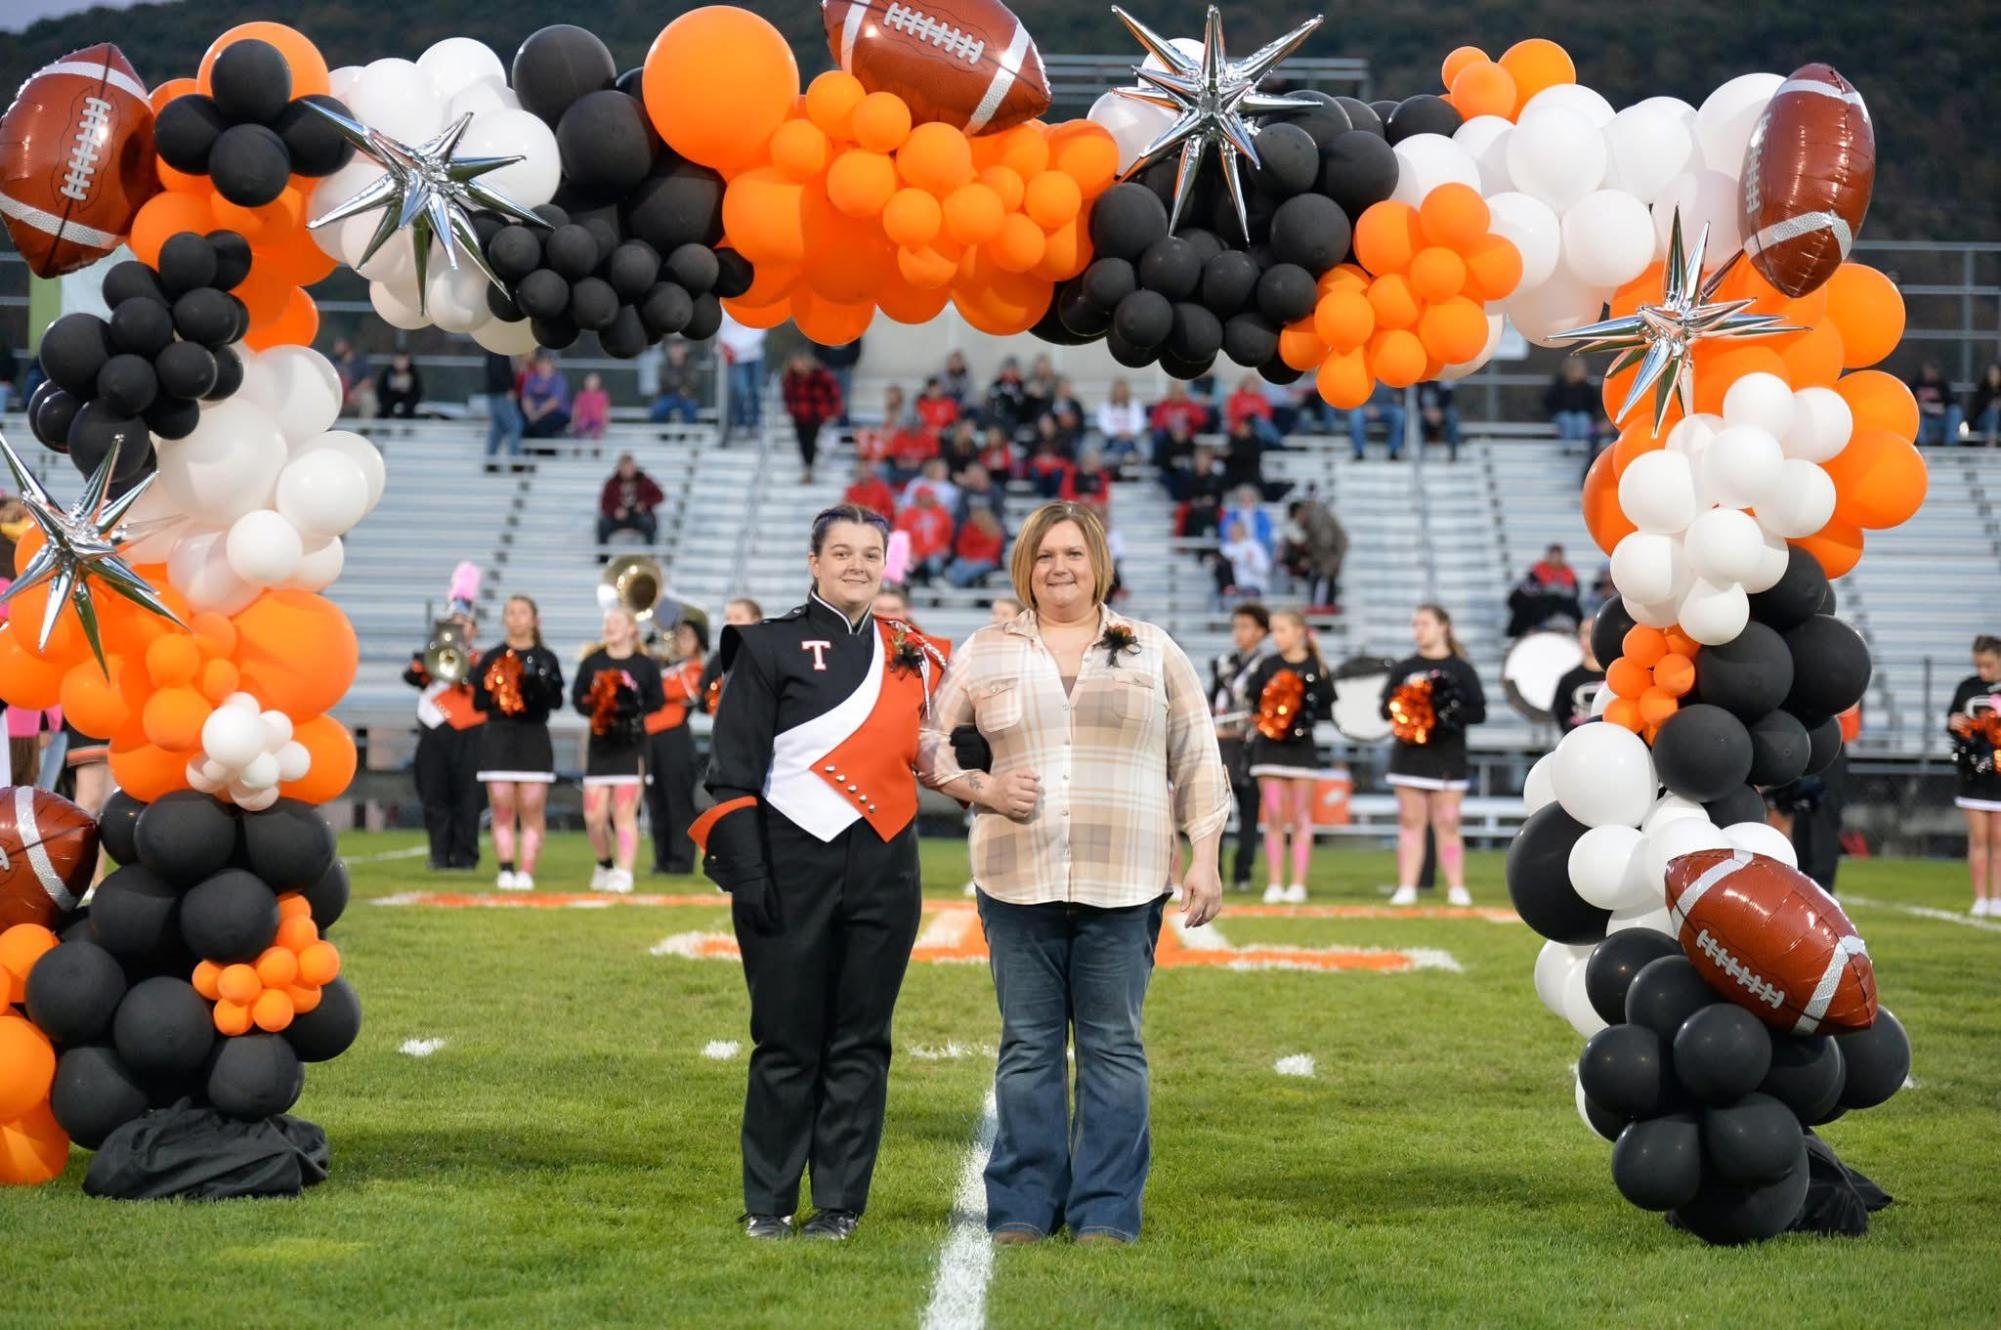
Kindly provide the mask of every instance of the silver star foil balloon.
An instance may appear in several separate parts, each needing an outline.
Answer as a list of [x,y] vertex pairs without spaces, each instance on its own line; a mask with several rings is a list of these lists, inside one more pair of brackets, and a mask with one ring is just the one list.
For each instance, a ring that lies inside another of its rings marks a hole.
[[430,141],[410,146],[323,104],[309,100],[304,104],[328,120],[362,155],[382,166],[387,173],[308,225],[314,230],[378,208],[382,218],[357,267],[365,265],[392,236],[405,229],[411,233],[420,313],[426,311],[431,240],[438,239],[454,271],[462,255],[497,288],[505,285],[487,263],[470,214],[481,209],[496,211],[530,226],[547,227],[546,220],[481,183],[479,177],[521,161],[521,156],[457,157],[454,152],[474,117],[468,112]]
[[65,605],[73,607],[99,667],[108,675],[94,598],[94,593],[105,588],[180,626],[181,620],[119,552],[129,533],[120,528],[125,516],[158,476],[148,476],[116,499],[107,499],[123,440],[115,442],[108,456],[89,478],[79,499],[68,511],[59,507],[1,434],[0,450],[29,515],[46,540],[15,581],[0,593],[0,604],[47,582],[50,587],[36,650],[45,650]]
[[1238,159],[1242,158],[1254,169],[1261,163],[1255,148],[1256,128],[1247,117],[1308,109],[1318,104],[1311,98],[1264,94],[1257,89],[1261,80],[1322,24],[1318,15],[1238,62],[1227,59],[1220,10],[1212,4],[1207,11],[1201,59],[1194,59],[1116,5],[1112,10],[1146,50],[1165,65],[1164,71],[1135,66],[1142,87],[1117,89],[1118,94],[1175,112],[1178,118],[1145,149],[1127,173],[1128,178],[1179,147],[1180,153],[1169,229],[1172,233],[1194,188],[1205,153],[1213,145],[1246,242],[1250,233]]
[[1664,268],[1664,292],[1660,303],[1640,305],[1635,313],[1554,334],[1551,341],[1577,346],[1573,355],[1615,350],[1618,354],[1606,372],[1615,375],[1637,360],[1641,367],[1613,421],[1620,425],[1651,388],[1655,394],[1653,430],[1658,435],[1672,402],[1679,399],[1685,415],[1694,415],[1694,347],[1703,340],[1744,339],[1804,331],[1776,315],[1745,313],[1754,300],[1714,302],[1712,296],[1743,254],[1741,250],[1705,281],[1701,273],[1708,234],[1707,224],[1685,256],[1678,208],[1672,219],[1669,252]]

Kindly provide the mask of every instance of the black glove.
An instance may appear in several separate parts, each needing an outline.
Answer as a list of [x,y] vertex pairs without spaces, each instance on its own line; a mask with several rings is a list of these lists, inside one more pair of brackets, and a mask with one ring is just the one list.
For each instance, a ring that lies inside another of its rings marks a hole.
[[957,726],[950,735],[956,763],[963,769],[970,771],[990,772],[993,760],[991,747],[975,725]]
[[733,920],[740,931],[745,930],[761,936],[771,936],[779,930],[781,923],[778,893],[772,881],[767,877],[741,883],[730,890]]

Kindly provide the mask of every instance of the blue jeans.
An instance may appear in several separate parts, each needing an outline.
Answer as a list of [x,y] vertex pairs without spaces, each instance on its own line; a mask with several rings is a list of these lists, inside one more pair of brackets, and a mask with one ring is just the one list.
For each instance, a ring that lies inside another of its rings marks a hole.
[[1959,443],[1964,412],[1958,405],[1948,405],[1941,414],[1921,414],[1915,443],[1920,446],[1953,446]]
[[1987,406],[1975,423],[1975,430],[1986,441],[1992,442],[2001,436],[2001,404]]
[[759,358],[730,364],[729,368],[730,424],[755,429],[761,423],[761,401],[763,386],[763,359]]
[[485,455],[490,459],[500,455],[503,443],[508,456],[521,456],[524,420],[518,405],[511,396],[489,395],[488,400],[490,419]]
[[1592,439],[1595,422],[1591,413],[1579,411],[1557,412],[1552,418],[1559,441],[1565,444],[1589,445]]
[[695,423],[697,416],[697,402],[691,397],[668,394],[663,394],[655,398],[649,410],[649,420],[653,423],[666,423],[677,420],[685,424]]
[[[1142,1012],[1166,899],[1114,910],[1058,903],[1023,906],[1000,902],[981,892],[978,899],[1002,1021],[1002,1036],[995,1085],[999,1127],[985,1175],[990,1233],[1016,1229],[1046,1236],[1067,1225],[1074,1237],[1100,1232],[1131,1242],[1141,1231],[1141,1197],[1150,1164],[1148,1064],[1141,1039]],[[1076,1056],[1075,1111],[1069,1112],[1066,1043],[1074,1028]]]
[[959,588],[969,588],[981,583],[997,569],[997,563],[987,560],[973,560],[956,556],[946,568],[945,577],[950,584]]
[[1393,460],[1399,457],[1404,440],[1406,414],[1401,405],[1372,403],[1348,412],[1348,425],[1354,457],[1358,460],[1364,458],[1367,422],[1378,419],[1384,423],[1389,457]]

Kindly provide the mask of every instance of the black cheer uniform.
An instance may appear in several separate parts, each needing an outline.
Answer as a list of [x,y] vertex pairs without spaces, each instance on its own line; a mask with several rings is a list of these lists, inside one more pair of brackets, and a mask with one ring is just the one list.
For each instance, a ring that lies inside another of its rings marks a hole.
[[1605,678],[1604,671],[1580,664],[1563,675],[1557,683],[1551,706],[1551,718],[1561,736],[1594,718],[1593,711],[1597,693]]
[[1471,772],[1466,739],[1466,728],[1486,719],[1485,696],[1477,673],[1470,663],[1457,656],[1434,659],[1413,655],[1394,666],[1382,693],[1380,714],[1388,720],[1392,696],[1400,686],[1427,678],[1434,680],[1434,707],[1440,714],[1427,742],[1420,744],[1394,739],[1387,780],[1389,785],[1426,790],[1466,790]]
[[563,678],[559,660],[547,647],[539,644],[525,649],[504,646],[485,653],[472,677],[474,706],[488,717],[483,729],[479,781],[491,783],[552,783],[555,779],[555,763],[547,718],[563,701]]
[[1210,698],[1217,725],[1219,747],[1236,801],[1239,826],[1232,878],[1233,885],[1248,885],[1257,855],[1260,804],[1257,780],[1250,775],[1250,740],[1255,703],[1248,691],[1251,674],[1273,653],[1267,638],[1248,653],[1233,651],[1217,656],[1212,663]]
[[[1310,654],[1302,662],[1288,662],[1274,652],[1256,667],[1244,688],[1251,705],[1250,774],[1255,777],[1310,778],[1321,766],[1313,731],[1318,721],[1331,715],[1335,697],[1331,675],[1317,656]],[[1298,679],[1302,694],[1300,703],[1284,717],[1275,716],[1280,691],[1290,691],[1289,679]],[[1279,733],[1275,739],[1269,729]]]
[[[419,731],[413,766],[414,783],[422,808],[429,846],[430,869],[472,869],[479,861],[479,820],[485,797],[479,774],[485,715],[476,709],[470,681],[450,684],[431,678],[421,652],[414,653],[403,680],[420,691],[417,712]],[[478,671],[479,657],[475,653],[470,664],[473,674]]]
[[[945,653],[906,624],[865,615],[857,625],[816,595],[806,605],[757,625],[725,628],[719,644],[727,679],[715,719],[707,785],[717,802],[692,829],[708,876],[733,894],[733,916],[750,994],[753,1043],[741,1136],[745,1209],[752,1214],[789,1215],[796,1209],[802,1173],[810,1166],[813,1203],[821,1209],[864,1210],[882,1129],[891,1049],[891,1016],[920,922],[916,761],[920,720],[945,667]],[[763,926],[753,902],[776,898],[776,924]]]
[[654,871],[685,876],[694,870],[694,846],[687,833],[694,820],[694,789],[698,778],[694,740],[687,720],[703,703],[703,663],[692,658],[664,668],[661,675],[665,700],[663,706],[646,716],[646,793],[654,850]]
[[[1978,811],[2001,811],[2001,753],[1980,733],[1964,735],[1953,733],[1953,747],[1959,778],[1955,806]],[[1989,710],[2001,709],[2001,684],[1988,684],[1975,675],[1962,680],[1955,691],[1947,715],[1966,715],[1978,721]]]
[[638,649],[623,659],[613,657],[601,646],[583,658],[571,688],[572,703],[590,724],[584,785],[640,785],[647,743],[645,717],[665,704],[658,663]]

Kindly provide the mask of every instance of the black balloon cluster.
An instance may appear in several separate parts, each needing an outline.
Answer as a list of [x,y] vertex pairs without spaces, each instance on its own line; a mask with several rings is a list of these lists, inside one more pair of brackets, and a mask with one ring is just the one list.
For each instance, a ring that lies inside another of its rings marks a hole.
[[343,976],[324,985],[317,1007],[298,1014],[281,1033],[218,1034],[209,1002],[189,979],[199,959],[248,963],[273,943],[280,927],[280,894],[302,893],[322,933],[340,917],[350,895],[346,870],[336,857],[334,832],[313,807],[284,799],[263,812],[245,813],[199,793],[184,790],[148,805],[114,794],[99,824],[105,851],[121,866],[100,884],[90,905],[60,928],[61,943],[39,959],[27,978],[28,1013],[59,1049],[50,1109],[74,1142],[95,1151],[120,1128],[154,1110],[186,1101],[241,1121],[263,1121],[289,1109],[303,1090],[303,1063],[328,1060],[349,1048],[360,1028],[359,998]]
[[135,260],[118,263],[106,275],[102,288],[110,318],[84,313],[67,314],[47,328],[38,352],[46,380],[31,397],[27,410],[32,431],[50,449],[68,453],[79,471],[90,476],[118,443],[120,450],[115,479],[125,483],[151,472],[156,463],[150,435],[177,440],[194,431],[200,419],[200,402],[226,399],[242,384],[243,363],[233,346],[249,328],[249,310],[231,292],[249,273],[252,255],[247,241],[234,231],[217,231],[205,235],[183,231],[162,246],[157,270]]
[[1351,257],[1352,221],[1396,188],[1400,166],[1391,145],[1417,132],[1452,133],[1460,123],[1457,113],[1436,96],[1376,104],[1308,91],[1316,107],[1263,121],[1255,141],[1261,164],[1245,178],[1245,213],[1250,235],[1244,237],[1234,204],[1212,171],[1205,174],[1182,212],[1178,231],[1168,234],[1177,162],[1162,160],[1100,196],[1089,215],[1094,261],[1079,277],[1059,285],[1047,314],[1032,331],[1053,344],[1078,344],[1103,339],[1118,362],[1134,369],[1157,363],[1171,376],[1189,380],[1209,372],[1219,354],[1280,384],[1302,376],[1279,358],[1282,328],[1313,313],[1323,274]]
[[313,101],[346,115],[348,108],[334,98],[319,94],[293,99],[291,67],[275,46],[248,38],[231,44],[216,57],[210,76],[212,95],[186,94],[167,102],[156,118],[154,140],[158,155],[169,167],[188,174],[209,176],[221,197],[242,207],[260,207],[276,200],[294,175],[323,178],[350,162],[355,149],[328,121],[305,105]]
[[719,173],[684,160],[665,146],[644,111],[636,70],[620,77],[609,50],[594,34],[573,25],[554,25],[532,34],[517,51],[512,70],[513,86],[522,106],[554,127],[564,179],[552,205],[534,210],[550,223],[546,232],[482,217],[479,224],[487,259],[508,289],[489,291],[489,305],[495,316],[511,321],[527,318],[540,345],[554,349],[568,348],[584,332],[595,333],[607,355],[630,359],[663,337],[708,338],[722,323],[721,301],[750,289],[752,266],[733,251],[721,248],[723,181]]

